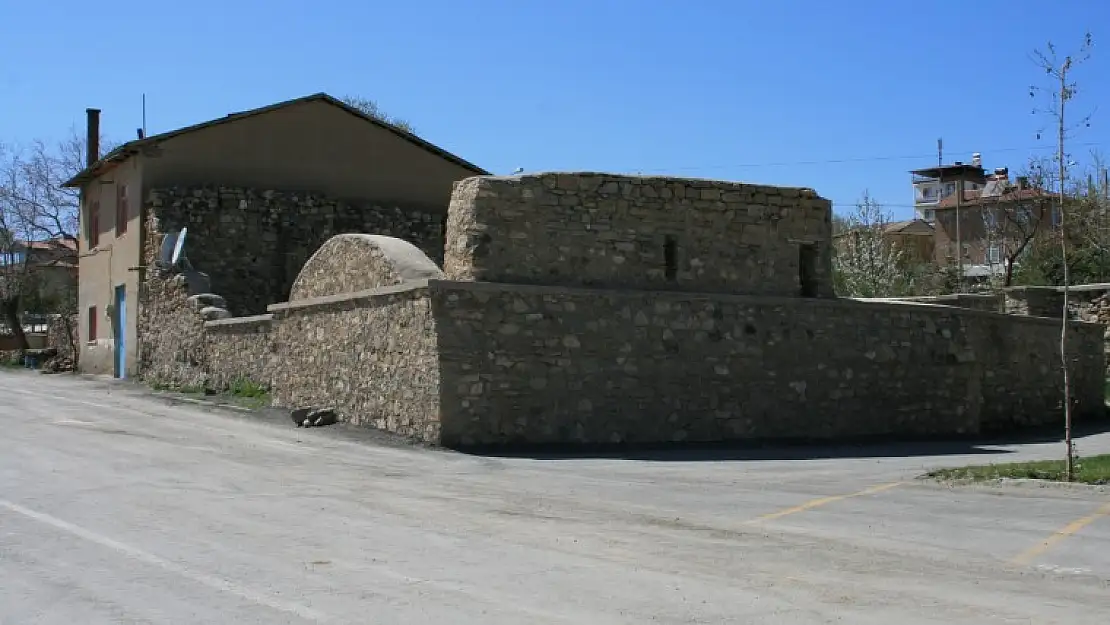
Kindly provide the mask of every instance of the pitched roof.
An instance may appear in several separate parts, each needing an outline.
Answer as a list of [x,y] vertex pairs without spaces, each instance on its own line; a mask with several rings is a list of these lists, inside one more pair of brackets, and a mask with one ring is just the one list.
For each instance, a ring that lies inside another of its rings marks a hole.
[[930,236],[934,234],[934,227],[926,221],[919,219],[914,219],[887,223],[883,229],[884,234],[894,234],[913,235]]
[[68,237],[55,237],[50,239],[29,241],[20,239],[15,241],[15,245],[26,249],[52,251],[65,250],[74,251],[78,248],[76,240]]
[[[982,206],[986,204],[1012,202],[1046,197],[1050,194],[1041,189],[1033,188],[1018,189],[1012,186],[1009,190],[995,194],[984,195],[982,190],[965,190],[963,196],[962,207]],[[935,207],[938,210],[956,208],[956,195],[951,195],[942,199]]]
[[473,172],[477,175],[489,175],[489,172],[407,131],[368,115],[332,96],[322,92],[246,111],[229,114],[227,116],[147,137],[130,141],[118,147],[64,183],[62,187],[77,187],[115,166],[146,147],[188,133],[233,122],[299,104],[317,101],[326,103],[337,107],[372,124],[382,128],[423,149]]
[[11,251],[18,251],[25,250],[31,252],[37,251],[54,253],[45,255],[28,254],[28,262],[39,267],[51,266],[77,268],[77,239],[62,236],[43,240],[16,240]]
[[934,235],[934,227],[926,221],[918,219],[914,219],[880,224],[876,223],[869,226],[863,225],[858,225],[834,234],[834,238],[840,238],[853,233],[866,231],[869,229],[873,231],[881,230],[883,235],[892,234],[927,236]]

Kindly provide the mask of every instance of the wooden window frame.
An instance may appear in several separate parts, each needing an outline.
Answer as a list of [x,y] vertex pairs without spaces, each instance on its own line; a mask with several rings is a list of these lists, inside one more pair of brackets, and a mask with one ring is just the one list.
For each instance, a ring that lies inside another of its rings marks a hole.
[[116,238],[127,232],[129,213],[129,206],[127,194],[127,185],[122,184],[117,186],[116,211],[116,221],[115,228]]
[[95,343],[97,336],[97,306],[89,306],[88,311],[87,328],[88,336],[86,342],[89,344]]
[[100,204],[96,199],[90,202],[88,211],[89,217],[88,243],[90,248],[96,247],[99,243],[99,234],[100,226],[99,222]]

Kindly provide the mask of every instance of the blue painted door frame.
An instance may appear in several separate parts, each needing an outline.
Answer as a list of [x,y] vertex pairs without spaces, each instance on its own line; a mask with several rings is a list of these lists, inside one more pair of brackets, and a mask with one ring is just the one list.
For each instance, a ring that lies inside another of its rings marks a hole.
[[115,378],[126,378],[126,344],[125,340],[127,327],[126,320],[126,285],[118,285],[115,289],[115,299],[114,306],[115,312],[113,321],[115,341],[114,366]]

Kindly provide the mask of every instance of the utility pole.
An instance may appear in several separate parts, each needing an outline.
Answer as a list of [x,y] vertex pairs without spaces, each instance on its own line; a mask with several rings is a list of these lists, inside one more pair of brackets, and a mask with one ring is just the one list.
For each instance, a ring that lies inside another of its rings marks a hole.
[[962,292],[964,275],[963,266],[963,253],[961,231],[961,208],[963,192],[963,182],[962,177],[955,180],[955,192],[956,196],[955,207],[956,222],[957,262],[957,292]]

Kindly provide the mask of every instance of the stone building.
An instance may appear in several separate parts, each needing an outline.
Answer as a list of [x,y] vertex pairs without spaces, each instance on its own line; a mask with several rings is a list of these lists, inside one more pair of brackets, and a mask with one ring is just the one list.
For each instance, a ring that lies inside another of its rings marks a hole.
[[187,255],[194,266],[209,275],[214,289],[223,294],[232,314],[264,313],[266,305],[287,299],[292,282],[306,259],[332,235],[350,231],[389,234],[417,243],[433,258],[442,258],[445,212],[453,182],[485,171],[410,133],[370,117],[325,94],[317,94],[130,141],[101,157],[98,149],[99,110],[88,109],[88,167],[65,184],[82,191],[79,282],[81,370],[125,377],[138,369],[144,341],[140,328],[140,286],[159,255],[162,234],[188,229]]
[[[197,312],[211,296],[189,296],[179,276],[151,279],[150,326],[161,328],[149,367],[164,379],[219,386],[246,377],[270,387],[276,404],[291,407],[331,405],[345,420],[451,446],[525,444],[635,444],[768,438],[823,439],[843,437],[967,435],[1056,422],[1062,408],[1059,378],[1058,321],[934,305],[836,299],[831,288],[831,214],[829,202],[810,190],[699,180],[634,177],[592,173],[560,173],[506,177],[476,176],[455,183],[448,211],[442,266],[414,240],[357,234],[335,236],[313,253],[294,281],[288,301],[271,304],[266,314],[207,321]],[[1079,421],[1104,414],[1102,328],[1077,321],[1071,346],[1074,409]]]

